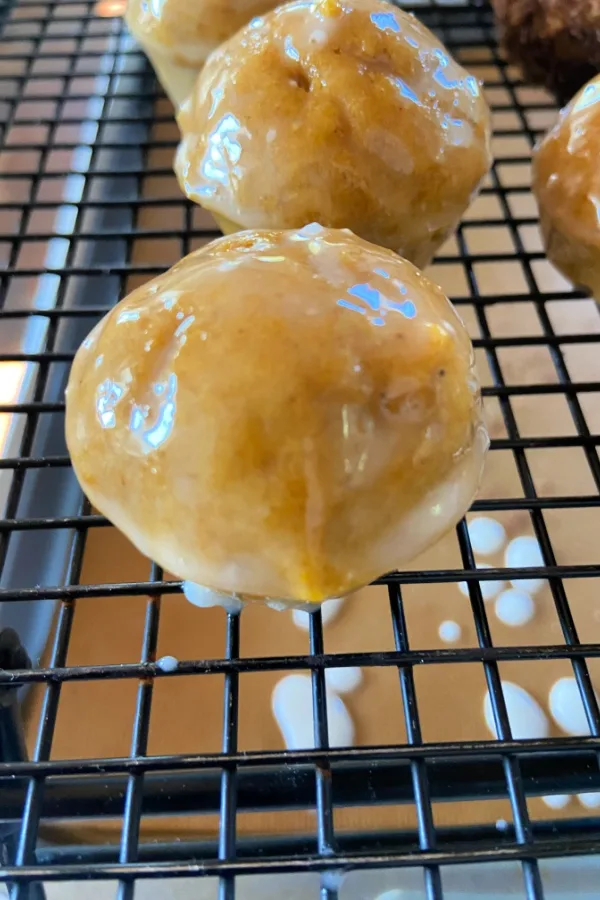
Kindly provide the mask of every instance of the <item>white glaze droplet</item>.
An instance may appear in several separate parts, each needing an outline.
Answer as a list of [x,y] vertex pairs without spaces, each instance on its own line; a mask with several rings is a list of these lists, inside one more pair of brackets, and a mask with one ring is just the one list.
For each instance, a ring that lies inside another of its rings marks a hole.
[[321,872],[321,886],[331,892],[339,892],[344,878],[344,871],[340,869],[333,869]]
[[265,600],[265,604],[270,608],[278,612],[286,611],[291,609],[304,610],[308,612],[315,609],[318,604],[307,602],[300,602],[288,600],[283,600],[270,598]]
[[334,692],[343,694],[351,692],[357,688],[362,682],[362,671],[360,667],[354,666],[345,667],[329,668],[325,670],[325,676],[327,687]]
[[590,731],[582,699],[574,677],[564,677],[557,680],[550,690],[548,702],[550,713],[559,727],[569,735],[589,735]]
[[160,669],[166,673],[170,673],[176,671],[178,667],[179,663],[177,659],[173,656],[167,655],[157,660],[156,666]]
[[550,808],[554,810],[564,809],[570,803],[571,796],[567,794],[555,794],[542,797],[543,802]]
[[183,581],[183,592],[189,602],[198,607],[203,608],[208,608],[218,606],[222,607],[229,612],[238,612],[243,608],[244,604],[242,600],[237,597],[216,592],[208,588],[190,581]]
[[495,606],[495,611],[497,618],[507,626],[516,627],[524,625],[532,619],[535,611],[535,605],[531,595],[522,590],[512,588],[501,592],[496,601]]
[[[549,732],[549,720],[540,705],[528,692],[518,685],[508,681],[502,681],[502,688],[506,706],[513,739],[517,740],[536,739],[547,737]],[[484,715],[487,727],[494,737],[498,737],[495,724],[489,692],[486,691],[484,702]]]
[[468,522],[468,530],[471,543],[474,553],[485,555],[491,555],[499,551],[504,547],[506,540],[506,533],[502,523],[491,517],[479,516],[472,519]]
[[288,675],[283,678],[275,685],[271,700],[272,711],[283,737],[287,749],[305,749],[314,747],[312,696],[310,678],[304,675]]
[[584,792],[577,795],[578,799],[582,806],[589,809],[595,809],[600,807],[600,792]]
[[283,601],[270,599],[265,601],[267,606],[275,611],[280,612],[290,608],[290,607],[286,605]]
[[[512,540],[508,545],[505,552],[505,565],[509,568],[543,567],[545,564],[541,550],[535,537],[523,535]],[[529,579],[511,579],[513,586],[532,594],[540,590],[545,585],[545,580],[537,578]]]
[[328,729],[329,743],[330,747],[340,747],[353,745],[355,733],[354,724],[347,707],[341,697],[337,696],[334,692],[327,690],[326,695],[326,700],[328,720]]
[[[322,625],[324,626],[335,619],[339,613],[344,602],[345,598],[335,598],[325,601],[321,606]],[[310,624],[310,614],[304,610],[298,609],[294,609],[292,613],[293,622],[299,628],[308,632]]]
[[455,643],[461,638],[461,627],[457,622],[450,620],[446,620],[441,623],[438,630],[438,633],[441,640],[447,643]]
[[[481,581],[480,585],[482,596],[484,601],[488,601],[493,599],[505,588],[505,582],[501,580],[492,580],[488,581]],[[463,581],[458,583],[459,589],[464,596],[469,597],[468,583]],[[492,568],[490,564],[483,562],[476,562],[476,568],[482,570]]]
[[[284,739],[287,749],[314,749],[312,694],[311,676],[300,674],[290,674],[282,678],[275,686],[271,700],[272,711]],[[328,689],[326,695],[329,741],[330,747],[351,746],[354,740],[354,727],[352,719],[342,699]]]
[[405,900],[406,896],[405,891],[398,889],[391,889],[393,890],[386,891],[382,894],[378,895],[374,900]]

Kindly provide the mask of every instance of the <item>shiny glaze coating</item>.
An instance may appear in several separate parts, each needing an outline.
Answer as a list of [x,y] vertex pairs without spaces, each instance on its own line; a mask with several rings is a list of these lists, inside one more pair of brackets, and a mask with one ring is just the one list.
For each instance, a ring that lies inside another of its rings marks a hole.
[[490,166],[489,113],[476,79],[459,66],[435,37],[415,18],[380,0],[301,0],[284,5],[249,24],[212,54],[178,117],[182,138],[174,166],[184,193],[216,215],[227,231],[243,228],[299,228],[315,220],[328,227],[348,228],[365,239],[391,249],[423,268],[456,225]]
[[577,285],[585,287],[600,301],[600,75],[588,83],[562,112],[558,122],[535,150],[533,169],[533,188],[539,205],[541,225],[548,257],[563,274]]
[[128,0],[125,18],[129,29],[146,52],[156,71],[158,77],[175,106],[179,105],[189,93],[208,55],[225,40],[254,17],[274,7],[275,0],[180,0]]
[[132,293],[98,324],[76,354],[67,391],[66,435],[76,473],[89,499],[145,553],[175,575],[226,593],[313,602],[344,595],[423,550],[462,517],[476,492],[487,442],[468,334],[447,297],[411,264],[350,234],[313,225],[298,232],[249,231],[215,241]]

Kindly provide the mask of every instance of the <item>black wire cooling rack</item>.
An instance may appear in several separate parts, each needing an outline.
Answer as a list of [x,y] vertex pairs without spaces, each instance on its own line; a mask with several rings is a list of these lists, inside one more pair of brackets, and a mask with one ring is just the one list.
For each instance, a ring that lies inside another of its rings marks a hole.
[[[525,86],[496,48],[491,11],[484,5],[425,4],[414,9],[474,73],[483,75],[494,115],[496,162],[482,197],[492,198],[496,212],[462,223],[454,248],[436,261],[459,268],[467,291],[453,299],[472,314],[480,336],[474,341],[492,376],[483,394],[499,405],[506,436],[493,439],[491,453],[512,452],[523,496],[478,500],[475,510],[528,512],[546,564],[534,573],[547,579],[564,641],[546,647],[494,644],[480,582],[532,574],[532,570],[477,570],[465,521],[456,528],[462,568],[386,575],[395,650],[326,654],[320,612],[311,617],[308,653],[300,656],[240,657],[240,636],[245,616],[228,615],[223,658],[182,660],[173,676],[156,665],[162,595],[181,591],[153,565],[146,582],[80,584],[85,543],[90,531],[108,524],[85,503],[72,477],[62,435],[65,377],[76,346],[98,317],[131,287],[131,277],[145,280],[212,235],[176,190],[168,160],[175,140],[160,130],[172,120],[142,54],[131,42],[111,0],[0,0],[0,320],[0,428],[5,452],[0,464],[0,569],[2,573],[0,655],[0,877],[16,900],[38,900],[71,882],[107,881],[121,900],[143,895],[150,880],[210,877],[221,900],[248,895],[248,882],[269,875],[314,874],[301,897],[345,898],[344,873],[397,867],[422,871],[423,897],[440,900],[450,866],[512,861],[522,866],[524,897],[552,896],[542,876],[545,859],[595,855],[600,849],[600,818],[532,820],[527,797],[550,791],[600,790],[600,716],[587,661],[600,656],[600,644],[582,642],[568,598],[569,583],[600,576],[598,561],[558,565],[545,514],[600,508],[600,435],[589,430],[586,399],[599,398],[600,381],[572,380],[566,351],[592,344],[600,353],[600,334],[557,330],[549,311],[551,302],[582,298],[575,292],[545,288],[535,267],[544,255],[527,240],[537,221],[529,205],[528,161],[540,118],[553,108],[550,98]],[[400,745],[328,750],[324,668],[341,665],[397,668],[407,742]],[[570,660],[588,718],[590,737],[513,741],[498,670],[505,661]],[[238,751],[239,679],[247,672],[294,669],[312,672],[316,751]],[[72,761],[51,753],[63,685],[113,679],[131,680],[138,685],[129,756]],[[222,751],[159,757],[148,753],[150,710],[157,678],[212,674],[224,677]],[[499,740],[432,743],[422,733],[413,668],[433,664],[481,665],[492,702]],[[145,627],[139,662],[119,665],[66,665],[76,607],[110,595],[146,596]],[[477,643],[464,649],[412,649],[403,596],[407,584],[447,585],[466,580]],[[547,448],[580,448],[594,487],[587,494],[549,495],[537,489],[528,452]],[[417,812],[415,829],[338,834],[333,807],[391,803],[411,804]],[[502,831],[492,826],[436,827],[432,804],[451,799],[469,803],[492,796],[509,798],[513,821]],[[235,835],[238,810],[314,809],[317,825],[313,836],[280,833],[256,838]],[[216,839],[152,842],[139,839],[143,815],[219,813]],[[573,424],[566,432],[544,437],[522,436],[513,404],[522,396],[563,397]],[[44,823],[69,819],[84,826],[111,815],[121,820],[121,841],[63,846],[42,841]],[[545,348],[554,376],[511,384],[506,381],[501,358],[504,348]],[[27,760],[22,734],[19,696],[33,683],[44,691],[35,743]],[[473,229],[504,229],[511,242],[494,252],[473,252],[470,236]],[[514,304],[517,333],[497,337],[489,321],[497,304]],[[522,302],[531,304],[538,322],[534,333],[517,332]],[[177,219],[150,229],[143,218],[148,209]],[[136,241],[159,249],[150,264],[135,257]],[[505,266],[517,267],[522,289],[506,291]],[[43,664],[31,666],[22,642],[39,661],[50,624],[53,630]],[[481,284],[480,265],[494,263],[492,287]],[[568,883],[574,897],[583,863]],[[160,257],[168,243],[173,258]]]

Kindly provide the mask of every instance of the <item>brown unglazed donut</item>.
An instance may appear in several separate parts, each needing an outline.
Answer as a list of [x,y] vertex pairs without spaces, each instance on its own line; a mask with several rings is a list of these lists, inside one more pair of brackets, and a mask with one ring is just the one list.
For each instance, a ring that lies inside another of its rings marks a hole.
[[565,102],[600,70],[600,0],[492,0],[496,15],[501,43],[509,59],[520,66],[528,79],[545,85]]

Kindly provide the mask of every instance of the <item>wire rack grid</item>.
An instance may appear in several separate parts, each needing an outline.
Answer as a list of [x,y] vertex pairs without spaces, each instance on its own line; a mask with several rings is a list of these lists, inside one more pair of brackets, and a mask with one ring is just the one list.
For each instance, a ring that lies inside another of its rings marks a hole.
[[[559,563],[545,516],[550,509],[566,513],[600,507],[599,434],[592,431],[585,399],[599,396],[600,381],[573,378],[567,351],[600,344],[600,333],[556,328],[551,303],[583,299],[568,287],[547,289],[540,274],[541,248],[529,240],[537,220],[529,205],[528,160],[541,116],[553,111],[550,98],[526,86],[497,50],[489,7],[425,3],[414,10],[474,73],[483,75],[494,115],[496,160],[482,197],[494,201],[496,212],[465,221],[435,265],[459,267],[466,290],[451,294],[463,312],[471,311],[477,334],[474,342],[492,377],[483,394],[499,406],[505,434],[492,440],[491,454],[512,453],[522,496],[479,499],[475,511],[526,511],[545,560],[538,570],[477,569],[465,521],[456,530],[462,568],[390,573],[378,582],[387,586],[395,650],[328,654],[319,611],[312,616],[306,654],[250,658],[239,655],[244,616],[228,615],[222,658],[182,660],[173,675],[156,664],[162,599],[182,589],[153,564],[144,582],[81,584],[82,562],[88,533],[110,523],[92,511],[74,483],[62,437],[65,380],[75,348],[94,322],[138,279],[144,280],[164,269],[163,261],[136,259],[136,241],[175,243],[174,259],[215,235],[177,193],[146,191],[148,180],[173,179],[158,151],[172,151],[176,143],[159,130],[171,120],[146,62],[106,3],[83,0],[0,0],[0,203],[0,376],[10,387],[0,397],[4,455],[0,462],[0,528],[1,610],[19,611],[23,628],[3,631],[0,640],[0,793],[1,881],[9,885],[13,900],[41,900],[55,883],[111,880],[120,900],[137,896],[147,879],[214,878],[220,900],[232,900],[243,875],[315,873],[320,900],[344,898],[343,873],[404,866],[423,872],[424,897],[442,900],[447,868],[465,863],[518,862],[522,868],[524,897],[544,898],[543,859],[593,855],[600,848],[600,819],[533,821],[527,797],[550,790],[600,790],[598,762],[600,715],[587,661],[600,657],[600,643],[582,643],[568,597],[570,582],[599,577],[598,561]],[[400,745],[329,749],[325,676],[327,667],[352,665],[397,668],[407,741]],[[238,749],[239,681],[246,672],[303,670],[312,674],[315,750],[245,752]],[[138,685],[129,756],[80,760],[54,757],[51,751],[63,685],[109,679],[133,680]],[[588,720],[590,736],[513,740],[498,668],[506,661],[569,660]],[[221,674],[224,682],[222,745],[219,753],[160,756],[147,752],[154,683],[161,678]],[[497,741],[428,741],[423,736],[414,667],[474,663],[483,668],[498,735]],[[148,598],[139,661],[120,665],[67,665],[68,648],[78,605],[117,595]],[[526,576],[547,579],[564,640],[548,645],[500,645],[494,641],[481,585],[488,581]],[[477,645],[458,649],[412,649],[402,593],[413,584],[450,585],[466,581]],[[577,447],[590,473],[592,488],[587,493],[547,494],[539,490],[529,452]],[[336,805],[410,803],[416,810],[416,829],[339,835],[333,818]],[[441,829],[434,824],[433,803],[445,799],[472,801],[489,796],[508,797],[513,821],[503,832],[486,826]],[[220,813],[217,840],[150,843],[139,839],[143,815]],[[282,833],[254,840],[235,834],[239,809],[315,809],[315,837]],[[48,845],[39,839],[47,820],[90,821],[116,814],[122,824],[119,844]],[[521,396],[564,398],[573,424],[565,433],[525,437],[513,405]],[[503,350],[542,347],[551,363],[552,377],[513,382],[504,375]],[[28,758],[22,739],[16,686],[41,685],[44,695],[36,737]],[[50,648],[41,664],[31,665],[20,645],[31,622],[49,614],[53,624]],[[493,252],[473,250],[471,229],[503,231],[511,241]],[[514,305],[516,332],[498,337],[491,321],[495,306]],[[144,211],[177,211],[179,225],[147,228]],[[522,303],[532,304],[537,324],[533,334],[517,331]],[[517,266],[522,289],[503,290],[505,266]],[[492,285],[481,274],[491,263]]]

